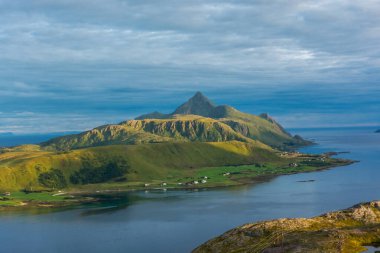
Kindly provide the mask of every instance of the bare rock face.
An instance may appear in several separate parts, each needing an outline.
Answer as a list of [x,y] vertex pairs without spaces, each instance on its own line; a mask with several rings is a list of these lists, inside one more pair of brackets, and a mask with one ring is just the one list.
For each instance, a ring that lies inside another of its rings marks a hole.
[[265,253],[288,252],[321,252],[361,252],[365,250],[364,245],[372,245],[380,243],[380,201],[372,201],[374,202],[362,203],[341,211],[332,212],[316,217],[307,219],[303,218],[293,219],[280,219],[244,225],[240,227],[233,229],[218,237],[214,238],[195,249],[193,253],[216,252],[220,253],[229,252],[261,252]]
[[374,223],[378,223],[380,222],[380,218],[379,214],[380,210],[380,201],[374,201],[369,203],[359,204],[354,206],[348,209],[342,211],[334,212],[329,213],[325,214],[325,217],[330,219],[337,220],[354,220],[363,223],[369,224]]
[[197,92],[196,94],[185,103],[178,107],[173,113],[173,115],[178,114],[188,114],[199,115],[209,117],[212,113],[216,106],[206,97],[200,92]]

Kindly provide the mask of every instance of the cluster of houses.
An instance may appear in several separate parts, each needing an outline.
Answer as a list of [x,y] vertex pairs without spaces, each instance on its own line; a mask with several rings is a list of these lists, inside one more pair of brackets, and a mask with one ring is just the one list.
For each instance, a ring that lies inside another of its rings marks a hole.
[[279,155],[282,157],[296,157],[300,155],[301,153],[297,151],[295,152],[283,152]]
[[208,183],[207,182],[208,177],[207,176],[203,176],[201,180],[194,180],[186,183],[184,184],[188,186],[202,184]]
[[[179,182],[179,183],[176,184],[178,185],[184,185],[188,186],[202,184],[206,184],[208,179],[210,179],[206,176],[205,176],[200,180],[194,180],[189,182],[183,183]],[[168,186],[167,185],[167,183],[165,182],[163,182],[159,185],[162,187]],[[149,187],[150,185],[149,183],[145,183],[144,186],[145,187]]]
[[1,195],[6,196],[11,196],[11,193],[9,192],[5,192]]

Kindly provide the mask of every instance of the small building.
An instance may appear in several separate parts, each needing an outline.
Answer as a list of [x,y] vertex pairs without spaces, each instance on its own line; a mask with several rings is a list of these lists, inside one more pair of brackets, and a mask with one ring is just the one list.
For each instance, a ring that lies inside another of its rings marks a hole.
[[227,172],[222,175],[224,176],[229,176],[230,174],[230,172]]
[[178,183],[176,184],[178,185],[182,185],[182,183],[180,182]]
[[4,192],[3,195],[6,196],[11,196],[11,193],[9,192]]
[[296,163],[291,163],[290,162],[289,167],[298,167],[298,164]]
[[204,176],[204,179],[207,180],[209,178],[206,176]]
[[195,181],[192,182],[195,184],[199,184],[199,182],[195,180]]
[[203,184],[207,183],[207,180],[203,179],[204,180],[201,180],[202,185]]
[[150,186],[150,184],[146,183],[143,185],[146,187]]
[[164,182],[160,185],[163,186],[167,186],[167,184],[168,183]]

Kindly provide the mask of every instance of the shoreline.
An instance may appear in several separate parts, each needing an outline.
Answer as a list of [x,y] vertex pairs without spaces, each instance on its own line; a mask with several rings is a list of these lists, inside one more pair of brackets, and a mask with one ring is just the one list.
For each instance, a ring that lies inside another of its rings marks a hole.
[[[187,191],[215,189],[219,189],[237,186],[253,185],[267,182],[279,176],[292,175],[296,174],[307,173],[329,170],[334,168],[343,167],[359,162],[359,161],[344,159],[334,159],[334,161],[339,161],[339,164],[332,164],[321,167],[316,167],[313,169],[305,171],[301,171],[281,172],[277,173],[243,177],[232,180],[232,184],[225,185],[211,184],[207,185],[201,184],[197,186],[186,186],[148,187],[139,187],[129,188],[129,186],[124,188],[95,190],[85,189],[63,189],[61,193],[55,191],[39,193],[28,193],[31,194],[43,194],[61,198],[60,200],[52,201],[47,201],[29,200],[30,201],[17,200],[19,205],[2,205],[0,200],[0,213],[4,211],[19,211],[31,209],[58,209],[74,207],[88,204],[105,203],[113,199],[105,197],[112,197],[112,195],[133,192],[158,191]],[[11,195],[8,199],[12,199]]]

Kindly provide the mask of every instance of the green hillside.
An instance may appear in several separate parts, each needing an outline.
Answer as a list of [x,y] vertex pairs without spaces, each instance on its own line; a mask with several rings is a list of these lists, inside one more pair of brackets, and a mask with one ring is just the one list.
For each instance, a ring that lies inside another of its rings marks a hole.
[[[60,153],[34,150],[24,151],[8,151],[0,154],[0,190],[40,189],[47,188],[60,188],[62,180],[56,178],[62,173],[64,177],[64,186],[75,186],[76,183],[72,176],[79,178],[90,177],[77,184],[123,181],[128,182],[145,182],[169,180],[173,178],[180,178],[193,175],[198,168],[249,164],[279,161],[283,160],[268,147],[258,142],[245,143],[236,141],[230,142],[194,142],[145,144],[137,145],[112,145],[74,150]],[[41,176],[56,181],[57,185],[41,180]],[[90,181],[97,177],[98,181]],[[54,174],[45,174],[52,172]]]
[[260,141],[275,148],[282,149],[287,149],[311,144],[311,142],[305,140],[298,136],[293,136],[289,133],[277,122],[267,114],[265,113],[258,116],[242,112],[228,105],[223,105],[217,106],[200,92],[197,92],[193,97],[179,107],[172,114],[165,114],[157,112],[152,113],[139,116],[135,120],[152,119],[169,119],[178,114],[187,115],[198,115],[214,119],[222,122],[228,125],[237,132],[249,138]]
[[293,136],[284,130],[280,124],[266,114],[258,116],[241,112],[230,106],[216,106],[207,98],[198,92],[188,101],[179,107],[171,114],[164,114],[157,112],[140,116],[133,120],[128,120],[115,125],[104,125],[82,133],[55,138],[41,144],[41,147],[46,150],[68,150],[95,146],[99,146],[119,144],[130,144],[197,141],[208,142],[220,142],[236,140],[246,142],[256,140],[278,149],[287,149],[309,144],[311,143],[298,136]]
[[147,132],[135,129],[125,124],[121,125],[109,125],[101,126],[85,132],[78,134],[69,135],[55,138],[48,141],[40,144],[41,147],[46,150],[56,150],[61,151],[82,148],[97,146],[111,145],[120,144],[131,144],[154,143],[161,142],[174,141],[176,140],[169,137],[160,136]]
[[186,116],[180,115],[176,115],[171,119],[160,119],[132,120],[121,123],[138,131],[142,131],[161,136],[173,138],[177,140],[183,140],[209,142],[220,142],[234,140],[249,142],[250,140],[241,134],[235,131],[229,126],[223,122],[212,119],[199,116],[187,115]]

